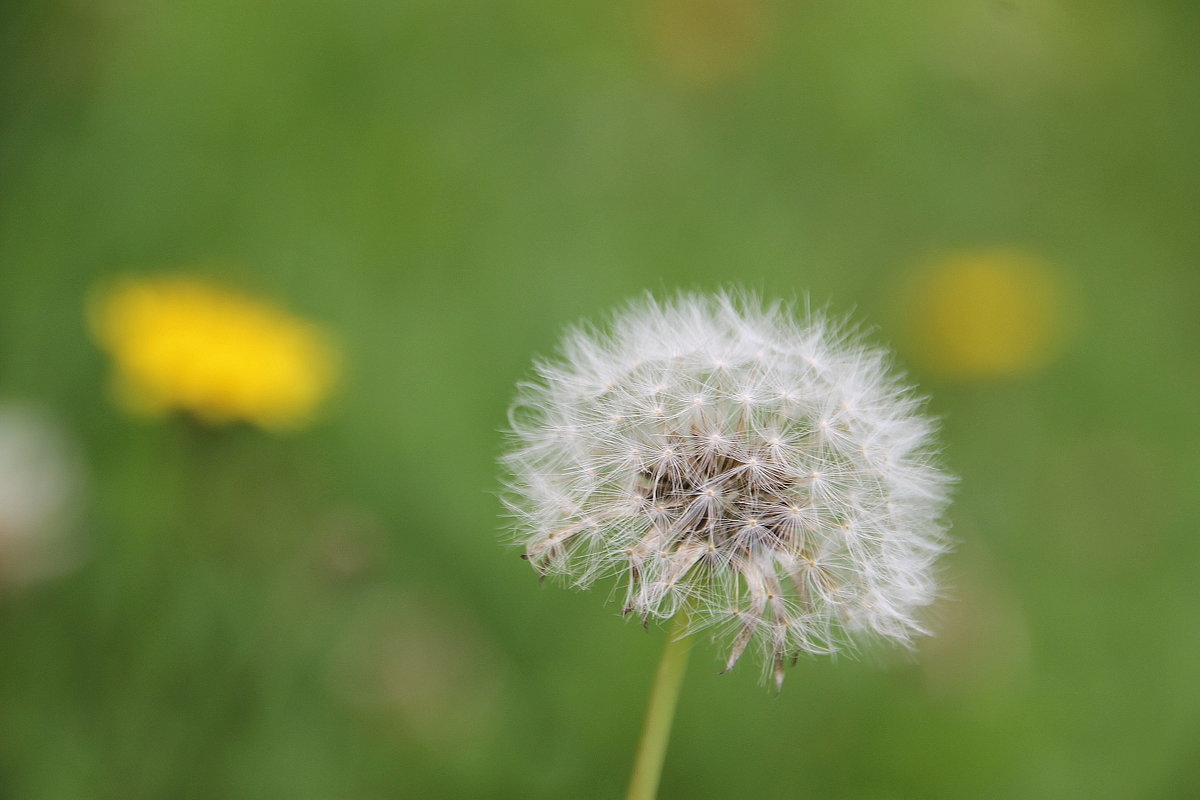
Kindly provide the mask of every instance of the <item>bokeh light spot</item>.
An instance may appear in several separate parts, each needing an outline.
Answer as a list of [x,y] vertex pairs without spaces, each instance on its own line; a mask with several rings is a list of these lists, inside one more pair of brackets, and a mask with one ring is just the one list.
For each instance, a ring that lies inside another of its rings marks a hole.
[[1034,254],[1014,248],[957,252],[933,261],[913,274],[903,303],[909,355],[919,366],[947,378],[962,380],[989,380],[1030,372],[1044,366],[1059,354],[1076,317],[1063,275],[1047,261]]

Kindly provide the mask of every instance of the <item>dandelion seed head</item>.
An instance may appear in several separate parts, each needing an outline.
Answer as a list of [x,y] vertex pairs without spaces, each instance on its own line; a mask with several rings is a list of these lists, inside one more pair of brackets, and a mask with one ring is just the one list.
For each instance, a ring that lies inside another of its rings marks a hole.
[[[645,620],[668,618],[686,607],[693,630],[711,629],[729,638],[728,668],[750,647],[762,652],[765,672],[782,681],[783,665],[802,653],[834,653],[873,638],[907,644],[924,631],[917,614],[935,598],[934,563],[947,544],[941,517],[949,479],[937,464],[931,421],[920,413],[920,399],[892,373],[885,353],[860,343],[848,328],[815,313],[797,320],[788,306],[723,292],[716,295],[681,294],[662,303],[647,295],[619,310],[606,328],[579,328],[567,333],[559,357],[538,364],[535,379],[521,386],[511,417],[506,503],[513,517],[516,539],[536,571],[584,588],[600,578],[616,576],[625,590],[624,610]],[[642,398],[654,398],[648,414]]]
[[54,417],[38,407],[18,402],[0,401],[0,598],[8,589],[21,589],[77,567],[84,555],[79,519],[85,480],[84,467],[77,443]]

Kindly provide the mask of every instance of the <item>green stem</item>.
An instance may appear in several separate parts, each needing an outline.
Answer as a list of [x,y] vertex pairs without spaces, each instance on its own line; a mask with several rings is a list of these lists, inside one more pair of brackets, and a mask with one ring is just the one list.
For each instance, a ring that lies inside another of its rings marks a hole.
[[685,635],[687,614],[679,613],[659,664],[654,686],[650,698],[640,745],[637,753],[627,799],[632,800],[655,800],[676,706],[690,651],[692,637]]

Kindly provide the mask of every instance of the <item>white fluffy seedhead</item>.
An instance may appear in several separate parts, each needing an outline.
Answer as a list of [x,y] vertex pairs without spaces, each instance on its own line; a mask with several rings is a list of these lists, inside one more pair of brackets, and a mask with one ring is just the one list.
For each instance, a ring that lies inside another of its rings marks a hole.
[[854,341],[846,330],[815,314],[797,323],[787,307],[724,293],[713,296],[681,294],[662,304],[647,295],[617,312],[607,329],[577,328],[567,333],[558,359],[537,364],[536,380],[521,385],[510,415],[512,448],[502,459],[509,472],[507,500],[525,556],[542,575],[562,576],[581,588],[604,576],[619,575],[626,581],[624,613],[664,619],[686,608],[693,628],[726,629],[732,641],[727,669],[754,643],[764,653],[766,669],[781,684],[784,664],[802,653],[830,653],[870,635],[905,643],[923,631],[914,613],[934,598],[933,563],[946,546],[941,515],[948,479],[933,461],[930,421],[919,414],[920,400],[890,373],[885,354]]

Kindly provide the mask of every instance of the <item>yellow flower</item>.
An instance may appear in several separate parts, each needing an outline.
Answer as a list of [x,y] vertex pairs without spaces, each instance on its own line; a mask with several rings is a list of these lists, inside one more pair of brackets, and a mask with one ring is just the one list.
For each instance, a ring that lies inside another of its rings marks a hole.
[[939,260],[914,276],[908,298],[908,336],[913,359],[928,369],[954,379],[985,380],[1032,371],[1051,361],[1059,352],[1070,324],[1071,313],[1061,276],[1041,258],[1014,248],[954,253]]
[[247,422],[269,429],[295,428],[306,423],[331,389],[336,373],[336,354],[320,329],[271,306],[199,279],[177,276],[125,280],[97,294],[89,310],[94,337],[115,361],[117,394],[123,406],[136,414],[153,415],[181,409],[212,425]]

